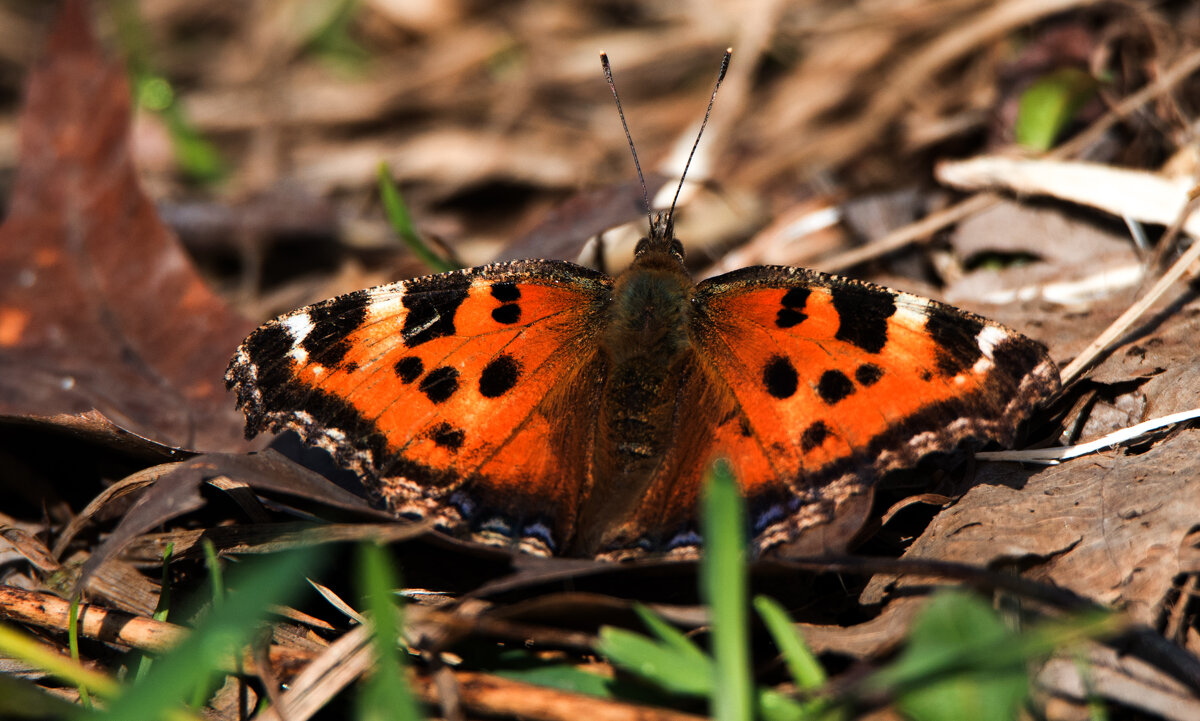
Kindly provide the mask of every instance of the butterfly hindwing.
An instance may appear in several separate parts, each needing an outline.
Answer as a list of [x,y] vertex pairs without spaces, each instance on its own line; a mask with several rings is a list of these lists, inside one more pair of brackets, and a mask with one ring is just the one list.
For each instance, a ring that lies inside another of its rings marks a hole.
[[551,552],[569,535],[589,464],[588,425],[563,419],[588,419],[587,407],[596,403],[596,387],[579,379],[598,372],[595,337],[611,281],[606,275],[553,260],[497,264],[416,279],[355,292],[287,314],[261,327],[241,345],[226,376],[247,416],[247,432],[295,430],[308,442],[331,451],[339,461],[367,478],[385,504],[397,513],[431,518],[454,533]]

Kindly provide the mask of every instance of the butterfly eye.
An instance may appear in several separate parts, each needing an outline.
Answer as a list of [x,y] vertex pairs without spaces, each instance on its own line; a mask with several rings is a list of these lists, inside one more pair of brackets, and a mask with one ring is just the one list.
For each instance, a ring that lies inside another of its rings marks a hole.
[[635,247],[635,252],[634,250],[635,257],[641,255],[648,249],[649,245],[649,238],[643,236],[638,242]]
[[678,259],[683,260],[684,256],[684,249],[682,244],[678,239],[672,238],[670,250],[671,254],[677,257]]

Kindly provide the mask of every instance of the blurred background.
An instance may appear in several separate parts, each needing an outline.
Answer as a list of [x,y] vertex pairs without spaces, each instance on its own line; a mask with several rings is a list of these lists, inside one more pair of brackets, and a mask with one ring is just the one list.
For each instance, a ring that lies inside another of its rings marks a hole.
[[[652,191],[678,174],[701,118],[725,47],[735,52],[681,203],[679,232],[701,274],[762,262],[812,265],[885,235],[961,198],[932,177],[936,161],[990,152],[1031,154],[1060,144],[1198,46],[1200,6],[1189,2],[986,1],[968,0],[669,2],[472,2],[468,0],[142,0],[116,0],[93,7],[94,20],[108,50],[126,58],[138,104],[134,145],[144,184],[165,218],[222,293],[256,319],[343,291],[427,272],[388,229],[378,198],[378,171],[386,162],[423,237],[466,266],[521,255],[596,261],[594,235],[632,221],[631,231],[606,235],[604,261],[615,269],[644,225],[633,165],[597,56],[607,51]],[[1102,163],[1155,170],[1193,147],[1195,80],[1127,114],[1074,155]],[[16,120],[25,75],[39,56],[55,3],[0,2],[0,197],[10,193],[17,158]],[[903,276],[918,291],[935,292],[973,259],[960,253],[938,256],[935,247],[896,252],[857,270],[859,275]]]

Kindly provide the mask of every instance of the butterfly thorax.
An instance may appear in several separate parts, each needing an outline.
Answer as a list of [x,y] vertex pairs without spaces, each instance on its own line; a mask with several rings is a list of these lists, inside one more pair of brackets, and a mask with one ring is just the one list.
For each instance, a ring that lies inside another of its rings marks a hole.
[[[598,483],[581,514],[582,533],[586,536],[589,517],[620,518],[638,505],[648,483],[674,441],[673,434],[678,424],[676,399],[685,368],[695,354],[687,331],[696,286],[683,265],[681,249],[671,236],[653,233],[641,241],[634,263],[615,279],[602,346],[608,357],[608,372],[602,395],[595,466]],[[594,538],[587,541],[603,543],[601,539]]]

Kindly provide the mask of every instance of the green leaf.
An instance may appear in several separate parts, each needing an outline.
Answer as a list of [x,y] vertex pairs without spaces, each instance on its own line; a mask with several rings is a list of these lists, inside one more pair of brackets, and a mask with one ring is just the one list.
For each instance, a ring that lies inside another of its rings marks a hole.
[[1084,104],[1094,96],[1099,83],[1082,69],[1069,67],[1059,69],[1041,77],[1021,95],[1015,127],[1015,134],[1018,144],[1037,151],[1048,150]]
[[[988,669],[965,667],[935,675],[926,682],[901,693],[896,704],[903,714],[916,721],[949,721],[966,718],[981,721],[1011,721],[1029,694],[1028,675],[1024,659],[1014,658],[1010,662]],[[936,594],[914,623],[906,650],[895,666],[937,668],[949,657],[962,655],[965,651],[1013,643],[1017,634],[1007,628],[992,608],[976,597],[960,593]]]
[[908,717],[917,721],[969,718],[987,721],[1013,718],[1029,694],[1028,662],[1087,639],[1119,634],[1129,622],[1121,616],[1101,611],[1082,612],[1066,619],[1042,623],[1024,633],[1009,630],[990,606],[971,594],[955,591],[936,593],[914,622],[906,649],[894,664],[876,673],[862,685],[867,692],[891,694],[897,698],[897,707]]
[[95,718],[116,721],[153,721],[161,718],[179,705],[192,690],[206,683],[213,673],[227,664],[257,629],[270,605],[284,603],[304,584],[305,574],[311,570],[322,554],[314,548],[255,559],[246,562],[229,574],[232,589],[176,648],[159,658],[144,676],[128,686]]
[[417,721],[422,715],[409,688],[403,669],[404,661],[398,647],[400,613],[396,603],[395,590],[400,584],[389,554],[383,546],[372,543],[364,543],[359,546],[358,579],[373,628],[373,642],[376,653],[376,667],[358,700],[357,717],[362,721]]
[[378,170],[379,191],[386,216],[394,231],[419,259],[436,272],[445,272],[458,269],[456,265],[444,259],[436,253],[421,239],[412,222],[411,216],[396,185],[392,180],[389,168],[386,163],[381,163]]
[[712,647],[715,669],[714,691],[710,704],[710,712],[717,721],[749,721],[752,715],[754,686],[751,674],[747,603],[747,575],[745,553],[745,519],[744,504],[729,464],[724,461],[716,461],[707,475],[702,500],[702,522],[705,547],[700,567],[701,595],[710,607],[712,622]]
[[712,662],[705,656],[697,656],[669,645],[626,630],[612,627],[604,627],[600,629],[596,650],[616,666],[656,684],[667,691],[686,695],[707,697],[713,690],[714,671]]

